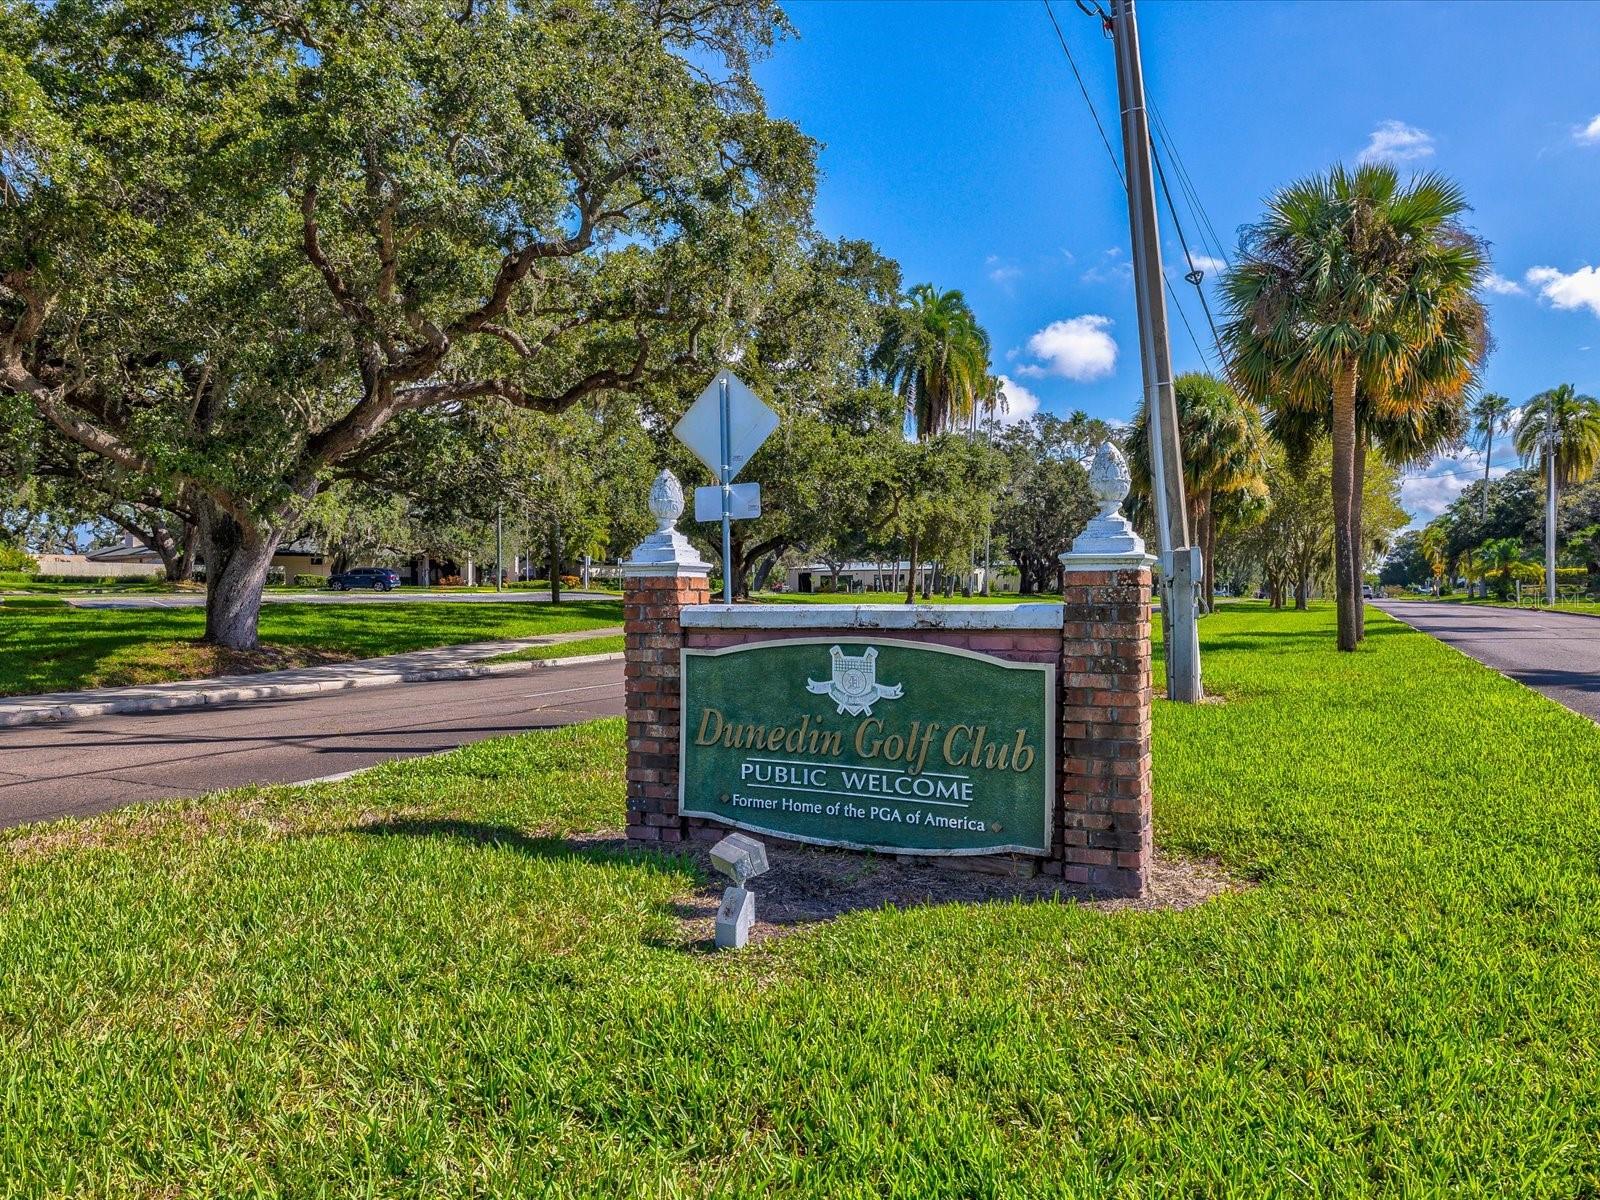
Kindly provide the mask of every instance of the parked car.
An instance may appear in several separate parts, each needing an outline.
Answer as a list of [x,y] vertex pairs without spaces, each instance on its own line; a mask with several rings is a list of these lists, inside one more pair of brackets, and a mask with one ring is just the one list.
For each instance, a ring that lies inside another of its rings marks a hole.
[[329,587],[337,592],[355,588],[370,588],[377,591],[386,592],[401,585],[400,575],[392,569],[377,567],[359,567],[348,571],[332,575],[329,580]]
[[1373,586],[1369,584],[1364,584],[1362,591],[1363,599],[1375,599],[1375,590]]

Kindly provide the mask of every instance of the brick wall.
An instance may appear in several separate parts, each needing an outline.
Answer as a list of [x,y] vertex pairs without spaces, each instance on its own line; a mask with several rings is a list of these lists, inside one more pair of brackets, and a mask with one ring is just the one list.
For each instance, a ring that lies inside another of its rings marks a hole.
[[679,607],[708,601],[705,578],[639,578],[626,582],[629,838],[642,843],[718,839],[726,830],[712,821],[680,818],[677,810],[680,648],[711,649],[798,637],[844,640],[880,637],[976,651],[1012,661],[1056,664],[1059,747],[1050,855],[929,856],[921,860],[946,868],[1028,874],[1042,871],[1106,893],[1140,895],[1147,884],[1151,849],[1150,800],[1150,570],[1138,569],[1068,571],[1061,629],[875,629],[852,625],[790,629],[682,628]]

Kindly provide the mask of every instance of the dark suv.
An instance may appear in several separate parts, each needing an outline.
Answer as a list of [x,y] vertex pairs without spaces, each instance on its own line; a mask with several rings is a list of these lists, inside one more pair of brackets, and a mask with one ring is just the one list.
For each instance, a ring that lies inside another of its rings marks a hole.
[[343,591],[352,588],[371,588],[378,591],[385,592],[401,585],[400,575],[392,569],[376,567],[360,567],[345,572],[332,575],[329,580],[329,587],[337,591]]

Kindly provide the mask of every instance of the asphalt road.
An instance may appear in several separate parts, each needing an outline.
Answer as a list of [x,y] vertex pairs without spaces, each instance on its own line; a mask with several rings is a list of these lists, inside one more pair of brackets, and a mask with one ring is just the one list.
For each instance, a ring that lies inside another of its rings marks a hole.
[[224,706],[0,730],[0,826],[101,812],[127,803],[193,795],[244,784],[300,782],[528,729],[553,727],[623,712],[623,664],[613,661],[477,679],[398,685],[277,701],[256,701]]
[[1600,722],[1600,618],[1575,614],[1426,601],[1385,601],[1375,606],[1536,690],[1567,707]]
[[[501,592],[417,592],[397,591],[385,593],[369,590],[342,592],[328,590],[288,593],[266,592],[263,597],[264,603],[371,604],[431,602],[444,603],[549,603],[549,591],[508,590]],[[202,592],[164,594],[84,596],[63,597],[72,607],[96,609],[191,608],[203,607],[206,601]],[[618,593],[575,591],[563,590],[563,600],[619,599]]]

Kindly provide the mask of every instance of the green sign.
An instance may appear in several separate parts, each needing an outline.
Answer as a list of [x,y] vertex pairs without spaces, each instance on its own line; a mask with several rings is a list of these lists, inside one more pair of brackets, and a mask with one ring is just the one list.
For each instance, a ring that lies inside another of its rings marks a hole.
[[816,844],[922,854],[1048,853],[1055,786],[1054,667],[921,643],[869,637],[849,640],[802,638],[768,641],[716,650],[683,650],[679,811],[737,827]]

